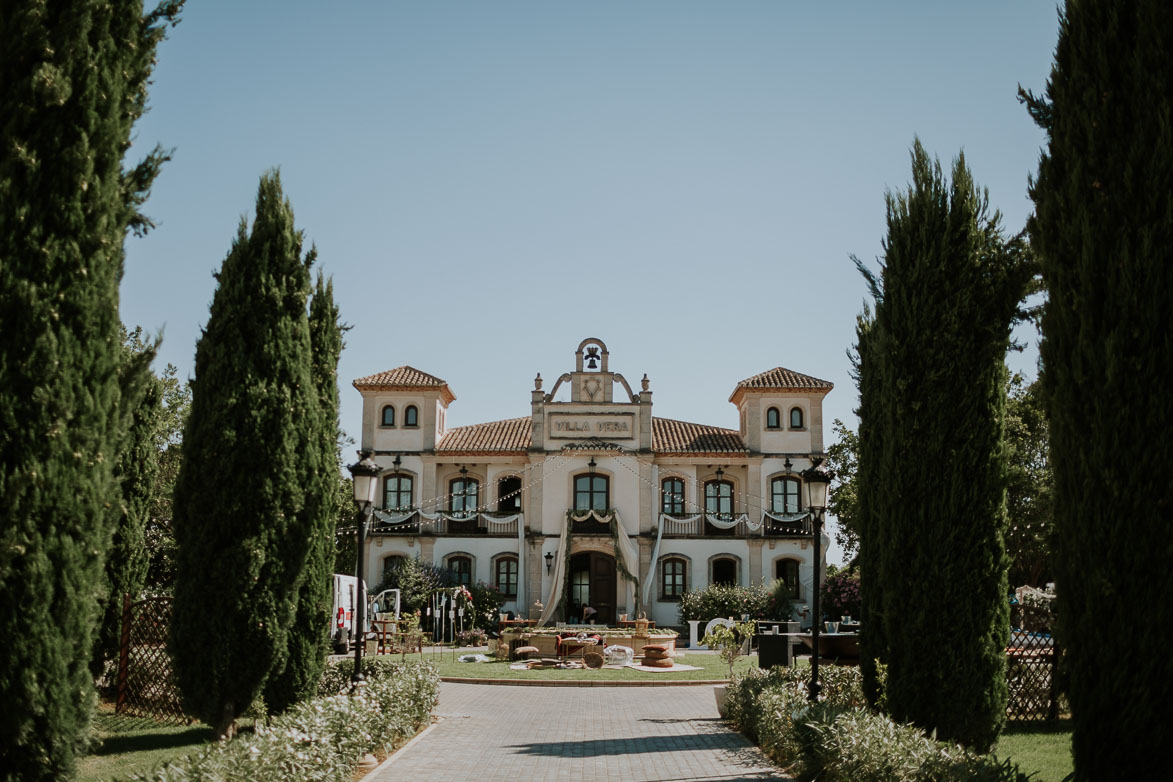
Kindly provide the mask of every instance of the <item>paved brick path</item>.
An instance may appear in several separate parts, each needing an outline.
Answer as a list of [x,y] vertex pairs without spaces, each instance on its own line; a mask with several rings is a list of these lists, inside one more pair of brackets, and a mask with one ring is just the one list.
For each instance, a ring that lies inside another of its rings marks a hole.
[[440,723],[372,776],[378,782],[459,780],[541,782],[590,782],[594,780],[684,782],[788,779],[743,737],[726,729],[718,718],[711,686],[645,687],[555,688],[442,683],[439,709]]

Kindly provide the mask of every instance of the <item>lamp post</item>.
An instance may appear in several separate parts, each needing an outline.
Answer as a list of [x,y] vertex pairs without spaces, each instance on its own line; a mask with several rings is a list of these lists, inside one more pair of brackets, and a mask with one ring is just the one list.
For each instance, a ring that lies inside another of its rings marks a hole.
[[362,672],[362,656],[365,640],[365,606],[366,600],[364,578],[364,549],[367,524],[373,511],[380,468],[373,460],[371,451],[358,451],[360,461],[348,467],[353,480],[354,498],[358,511],[356,573],[356,590],[357,596],[352,625],[353,631],[357,638],[355,653],[355,665],[351,683],[357,688],[365,681]]
[[811,675],[809,686],[809,701],[817,702],[820,689],[818,678],[819,652],[819,639],[822,621],[820,602],[822,562],[821,543],[822,527],[827,500],[828,490],[832,475],[823,465],[822,458],[815,460],[812,466],[801,473],[807,493],[807,503],[812,522],[813,556],[812,601],[812,642]]
[[554,554],[551,552],[547,552],[544,557],[547,569],[548,576],[550,574],[554,558]]

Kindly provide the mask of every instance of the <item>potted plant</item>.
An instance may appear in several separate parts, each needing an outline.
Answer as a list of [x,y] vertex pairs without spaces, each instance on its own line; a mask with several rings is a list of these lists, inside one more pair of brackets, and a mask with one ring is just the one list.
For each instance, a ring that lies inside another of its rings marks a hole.
[[[730,620],[730,624],[715,625],[705,636],[702,643],[709,648],[716,650],[729,667],[729,678],[732,679],[734,665],[738,657],[748,653],[748,647],[753,636],[756,632],[756,621],[750,620],[735,624]],[[719,714],[725,716],[727,693],[727,683],[713,686]]]

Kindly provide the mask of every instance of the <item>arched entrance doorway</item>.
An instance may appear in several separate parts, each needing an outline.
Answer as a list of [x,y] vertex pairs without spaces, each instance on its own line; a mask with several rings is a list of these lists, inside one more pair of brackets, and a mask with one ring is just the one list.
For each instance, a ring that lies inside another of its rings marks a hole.
[[567,597],[568,617],[582,618],[582,606],[588,605],[598,611],[593,620],[599,624],[614,624],[616,620],[617,575],[615,557],[593,550],[572,555],[569,561],[569,593]]

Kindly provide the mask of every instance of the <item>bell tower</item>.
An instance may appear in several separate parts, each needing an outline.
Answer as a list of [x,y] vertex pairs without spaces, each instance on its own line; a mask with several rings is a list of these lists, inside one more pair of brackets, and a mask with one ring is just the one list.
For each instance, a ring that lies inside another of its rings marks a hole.
[[576,371],[572,373],[571,392],[571,401],[575,403],[613,403],[613,381],[608,368],[609,353],[602,340],[595,338],[587,338],[580,343],[576,352]]

